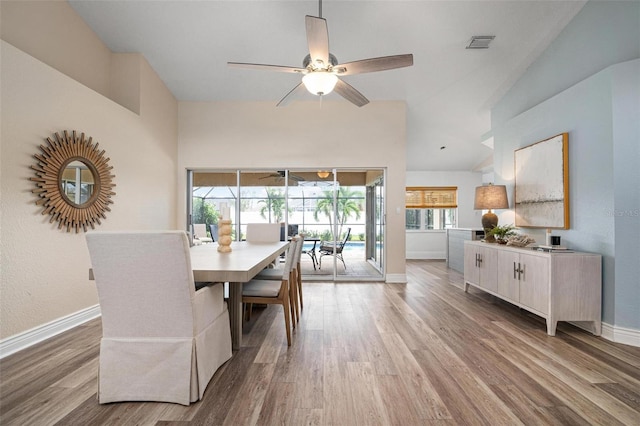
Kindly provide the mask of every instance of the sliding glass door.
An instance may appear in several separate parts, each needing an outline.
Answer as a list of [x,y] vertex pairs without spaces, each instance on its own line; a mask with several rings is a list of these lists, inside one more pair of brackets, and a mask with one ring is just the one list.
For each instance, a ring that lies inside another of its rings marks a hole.
[[281,223],[281,240],[299,233],[306,235],[301,267],[305,279],[330,280],[381,280],[385,277],[383,260],[384,218],[384,170],[344,169],[311,170],[305,169],[279,170],[226,170],[188,172],[191,177],[187,179],[190,185],[188,192],[191,196],[187,202],[190,231],[192,223],[205,223],[214,240],[219,213],[224,205],[230,208],[233,225],[233,237],[237,242],[244,239],[247,223]]

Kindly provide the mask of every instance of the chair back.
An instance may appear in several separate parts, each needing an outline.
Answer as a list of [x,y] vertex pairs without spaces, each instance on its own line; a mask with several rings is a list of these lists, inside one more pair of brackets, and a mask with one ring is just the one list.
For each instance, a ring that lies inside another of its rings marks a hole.
[[298,236],[291,238],[290,244],[287,250],[285,264],[283,268],[283,280],[289,280],[290,274],[294,268],[296,264],[296,260],[298,252],[298,247],[302,246],[300,239]]
[[280,233],[281,225],[278,223],[248,223],[246,231],[246,241],[251,242],[275,242],[280,241]]
[[296,253],[294,261],[295,265],[297,265],[300,263],[302,251],[303,251],[304,239],[304,235],[300,234],[298,236],[297,234],[298,241],[296,247]]
[[207,233],[206,224],[202,223],[200,224],[193,224],[193,229],[194,237],[201,238],[207,238]]
[[348,241],[350,236],[351,228],[349,228],[348,227],[347,232],[343,240],[339,243],[339,247],[341,248],[345,247],[344,246]]
[[214,242],[217,241],[218,235],[218,224],[211,224],[209,225],[210,229],[211,238]]
[[158,232],[88,232],[86,236],[102,314],[103,337],[189,337],[193,337],[194,329],[193,299],[195,295],[194,282],[190,260],[188,239],[185,231],[162,231]]

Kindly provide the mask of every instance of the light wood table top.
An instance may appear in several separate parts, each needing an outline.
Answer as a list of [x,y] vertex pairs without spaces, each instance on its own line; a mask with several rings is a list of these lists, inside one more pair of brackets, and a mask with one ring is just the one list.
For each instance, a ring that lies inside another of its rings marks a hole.
[[261,243],[241,241],[231,243],[231,253],[219,253],[217,249],[218,243],[206,244],[190,247],[191,263],[195,281],[226,282],[247,282],[288,248],[289,243],[281,241],[270,243]]

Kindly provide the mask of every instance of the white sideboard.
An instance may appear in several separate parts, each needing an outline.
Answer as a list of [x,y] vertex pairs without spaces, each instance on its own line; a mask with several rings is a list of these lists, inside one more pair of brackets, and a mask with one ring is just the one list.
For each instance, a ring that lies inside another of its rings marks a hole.
[[557,321],[583,321],[590,322],[592,326],[591,330],[596,336],[601,334],[601,295],[602,279],[601,274],[602,262],[601,255],[569,251],[565,252],[549,252],[476,241],[464,241],[464,287],[465,293],[471,285],[527,310],[546,319],[548,335],[555,336]]

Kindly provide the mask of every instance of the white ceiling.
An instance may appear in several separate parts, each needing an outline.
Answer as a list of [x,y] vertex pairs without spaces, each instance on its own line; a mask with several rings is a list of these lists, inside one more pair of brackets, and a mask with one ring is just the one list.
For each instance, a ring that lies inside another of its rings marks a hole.
[[[584,1],[452,1],[392,1],[324,0],[321,13],[328,21],[330,49],[340,62],[407,53],[414,54],[414,67],[367,74],[342,77],[370,100],[405,100],[407,104],[407,170],[472,170],[491,155],[491,150],[480,142],[490,129],[490,109],[584,5]],[[307,52],[304,15],[318,15],[318,2],[297,0],[226,1],[70,0],[71,5],[113,52],[141,52],[179,101],[257,100],[277,102],[300,81],[298,75],[228,68],[227,61],[299,66]],[[489,50],[465,50],[472,35],[496,35]],[[311,94],[303,94],[304,99],[314,99]],[[296,108],[295,101],[285,108]],[[329,98],[341,99],[334,93]]]

